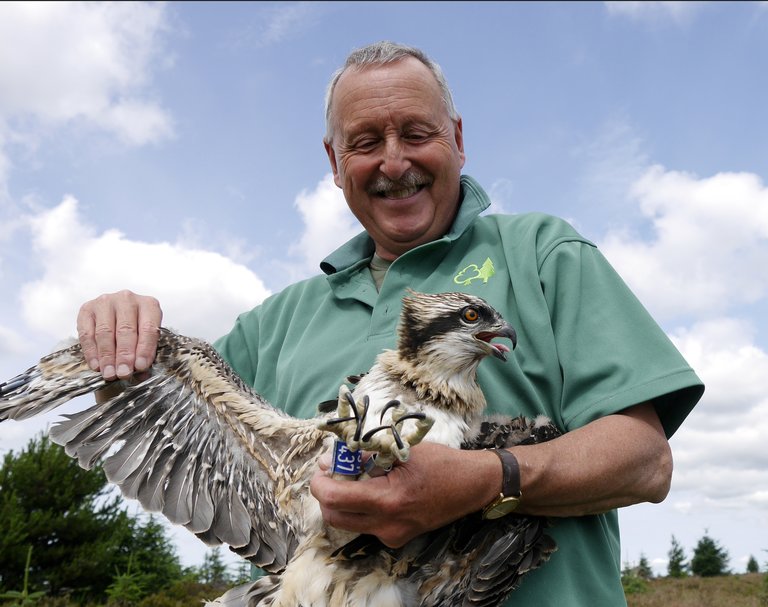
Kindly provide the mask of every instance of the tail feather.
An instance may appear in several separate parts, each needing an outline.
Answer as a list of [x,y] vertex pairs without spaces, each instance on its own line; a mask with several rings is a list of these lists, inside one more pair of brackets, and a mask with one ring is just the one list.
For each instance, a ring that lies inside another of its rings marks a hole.
[[254,581],[243,584],[229,590],[223,595],[212,602],[206,603],[205,607],[268,607],[273,604],[279,587],[280,581],[278,576],[271,575],[262,577]]

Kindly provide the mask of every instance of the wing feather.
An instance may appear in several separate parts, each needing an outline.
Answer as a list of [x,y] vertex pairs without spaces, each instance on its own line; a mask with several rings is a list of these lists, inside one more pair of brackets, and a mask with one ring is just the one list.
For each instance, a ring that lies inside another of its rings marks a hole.
[[[171,521],[185,526],[209,544],[224,543],[270,572],[282,570],[291,557],[301,530],[299,500],[279,499],[287,487],[305,490],[326,437],[311,420],[297,420],[276,409],[245,385],[208,344],[161,329],[157,356],[149,377],[102,402],[65,416],[51,431],[51,438],[87,469],[101,461],[107,477],[128,497],[137,499],[148,512],[162,512]],[[50,410],[77,396],[97,390],[107,385],[100,375],[88,368],[77,345],[44,357],[37,366],[0,386],[0,419],[24,419]]]
[[238,492],[234,490],[222,493],[216,509],[213,524],[214,534],[223,541],[233,547],[237,548],[247,545],[250,540],[250,517]]

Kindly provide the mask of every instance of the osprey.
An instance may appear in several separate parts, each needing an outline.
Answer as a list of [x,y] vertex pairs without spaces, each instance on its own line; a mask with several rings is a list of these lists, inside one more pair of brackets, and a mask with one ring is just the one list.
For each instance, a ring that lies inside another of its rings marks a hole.
[[[478,512],[420,537],[397,549],[388,548],[372,536],[353,534],[324,526],[318,503],[309,493],[309,481],[316,470],[318,457],[343,439],[336,453],[373,452],[375,464],[384,468],[408,458],[410,447],[424,438],[458,448],[494,448],[549,440],[560,433],[546,418],[484,418],[485,399],[475,379],[480,360],[490,355],[505,361],[510,347],[492,340],[501,336],[516,341],[514,329],[483,299],[462,293],[424,294],[411,292],[403,301],[396,350],[382,351],[369,371],[357,379],[353,392],[343,383],[334,410],[305,421],[286,415],[247,386],[207,343],[161,329],[155,364],[142,382],[124,381],[122,392],[68,416],[50,430],[50,437],[87,469],[98,463],[126,497],[138,500],[146,511],[161,512],[170,522],[184,526],[209,545],[224,544],[270,574],[233,589],[209,605],[236,607],[382,607],[499,605],[517,585],[524,574],[542,564],[555,549],[543,518],[511,514],[497,520],[485,520]],[[0,386],[0,419],[23,419],[43,413],[75,397],[104,388],[108,383],[86,364],[78,344],[42,358],[36,366]]]

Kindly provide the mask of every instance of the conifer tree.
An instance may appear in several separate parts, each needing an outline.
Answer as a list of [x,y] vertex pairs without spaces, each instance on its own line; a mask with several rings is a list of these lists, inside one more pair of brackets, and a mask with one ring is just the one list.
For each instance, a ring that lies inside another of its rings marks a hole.
[[667,572],[669,577],[678,578],[686,577],[688,574],[688,564],[685,559],[684,550],[673,534],[672,539],[672,544],[668,554],[668,561]]
[[153,516],[149,516],[145,523],[135,519],[132,537],[130,541],[130,548],[133,565],[133,570],[142,576],[143,587],[147,594],[158,592],[182,577],[182,568],[174,546],[169,538],[165,527]]
[[5,455],[0,465],[0,592],[18,589],[23,583],[25,557],[33,546],[31,566],[29,570],[29,587],[56,597],[63,589],[82,600],[104,598],[108,588],[125,596],[128,582],[134,582],[144,595],[166,586],[182,576],[180,563],[164,527],[152,517],[144,523],[129,516],[121,499],[109,485],[101,469],[84,470],[57,445],[41,436],[31,440],[22,451]]
[[759,566],[757,561],[754,556],[750,555],[749,562],[748,560],[746,571],[748,573],[759,573]]
[[211,549],[206,552],[203,565],[201,569],[201,581],[216,586],[222,586],[232,582],[227,570],[227,567],[222,558],[221,552],[221,548],[218,546]]
[[131,520],[121,506],[120,497],[111,495],[102,470],[85,471],[58,446],[42,436],[31,440],[21,452],[6,454],[0,466],[0,578],[3,590],[17,588],[22,585],[25,559],[29,546],[34,547],[29,577],[30,587],[55,595],[64,587],[75,593],[93,596],[103,595],[117,568],[123,568],[128,556],[126,549],[131,533]]
[[709,577],[723,575],[730,573],[727,567],[729,556],[727,551],[705,533],[696,546],[691,563],[691,570],[693,574],[703,577]]
[[653,578],[653,572],[651,567],[645,554],[641,553],[640,558],[637,569],[637,574],[640,578],[645,580],[649,580]]

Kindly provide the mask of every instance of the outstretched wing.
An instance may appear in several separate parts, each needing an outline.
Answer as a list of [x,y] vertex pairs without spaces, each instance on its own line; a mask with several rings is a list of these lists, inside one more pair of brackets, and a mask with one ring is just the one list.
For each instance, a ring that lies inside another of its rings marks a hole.
[[[327,434],[317,429],[313,420],[297,420],[274,408],[244,383],[208,344],[161,329],[156,361],[147,378],[112,397],[68,416],[51,429],[50,436],[87,470],[100,461],[109,480],[119,487],[124,496],[138,500],[149,512],[162,512],[171,522],[182,525],[209,544],[227,543],[234,551],[269,571],[280,571],[286,565],[304,531],[302,524],[308,483]],[[0,386],[0,419],[24,419],[47,411],[78,396],[107,386],[99,373],[89,370],[78,345],[46,356],[33,368]]]

